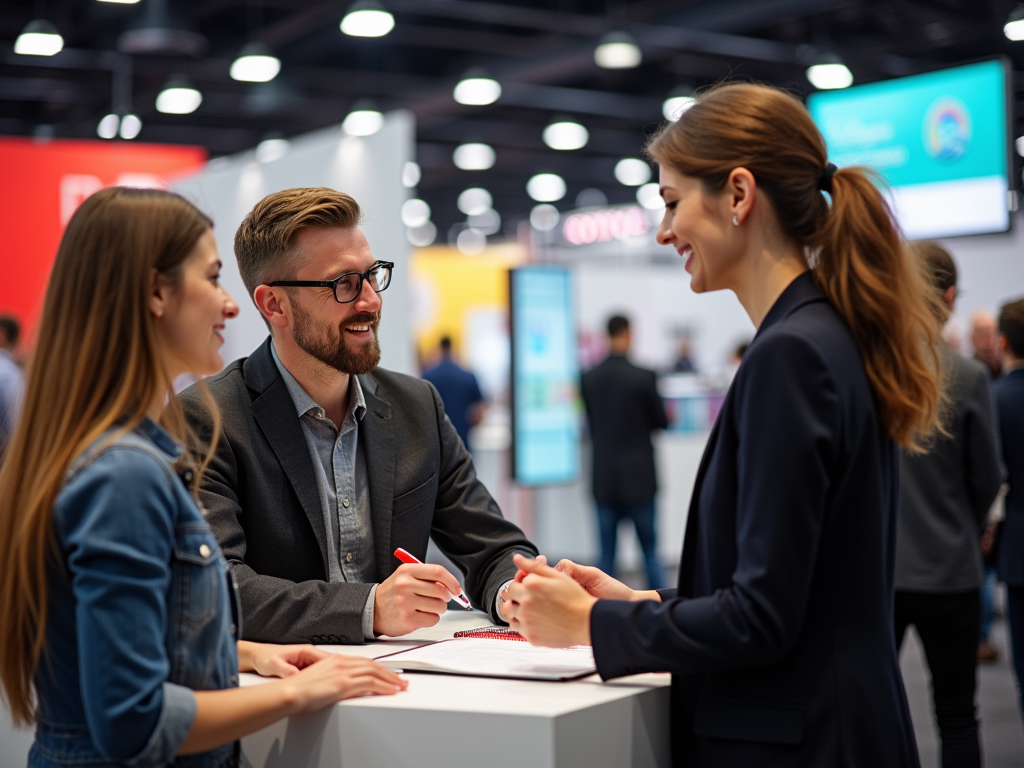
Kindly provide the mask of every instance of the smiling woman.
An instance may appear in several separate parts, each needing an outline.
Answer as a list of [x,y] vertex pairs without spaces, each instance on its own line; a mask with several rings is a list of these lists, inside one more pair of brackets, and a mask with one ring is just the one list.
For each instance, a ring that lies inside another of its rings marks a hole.
[[[194,497],[206,464],[197,458],[214,446],[199,445],[185,423],[170,382],[179,374],[209,375],[221,369],[222,329],[239,309],[218,282],[220,263],[208,218],[180,196],[161,191],[109,187],[88,198],[71,218],[57,254],[26,386],[23,412],[0,471],[0,637],[0,678],[15,724],[37,724],[29,765],[38,768],[82,763],[176,765],[178,755],[192,755],[189,766],[224,768],[238,764],[237,738],[289,714],[312,711],[354,694],[395,692],[405,686],[395,674],[367,660],[333,656],[309,646],[266,646],[239,640],[230,571]],[[239,670],[291,678],[243,693],[237,686]],[[219,424],[219,410],[199,384],[211,419]]]

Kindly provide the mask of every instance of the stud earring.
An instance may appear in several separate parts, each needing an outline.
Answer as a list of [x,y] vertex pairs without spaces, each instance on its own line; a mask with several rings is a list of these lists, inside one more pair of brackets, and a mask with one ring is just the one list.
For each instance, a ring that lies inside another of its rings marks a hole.
[[739,222],[737,214],[732,217],[732,222],[734,226],[739,226]]

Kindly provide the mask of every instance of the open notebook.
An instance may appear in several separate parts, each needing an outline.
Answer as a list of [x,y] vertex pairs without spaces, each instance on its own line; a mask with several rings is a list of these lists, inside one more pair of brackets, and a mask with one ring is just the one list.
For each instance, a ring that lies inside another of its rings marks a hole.
[[557,649],[537,647],[523,642],[512,642],[490,639],[456,638],[401,651],[375,659],[387,667],[406,671],[489,677],[558,681],[575,679],[595,673],[596,667],[592,650],[589,646]]

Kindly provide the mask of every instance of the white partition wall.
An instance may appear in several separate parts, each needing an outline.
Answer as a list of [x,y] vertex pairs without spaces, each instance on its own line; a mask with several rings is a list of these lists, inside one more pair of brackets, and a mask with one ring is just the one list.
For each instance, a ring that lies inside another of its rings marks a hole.
[[405,162],[413,159],[415,135],[414,117],[408,111],[389,112],[381,131],[369,137],[346,136],[336,126],[291,139],[288,153],[270,162],[258,162],[252,151],[212,161],[204,170],[173,185],[175,190],[190,199],[214,220],[217,243],[223,261],[222,282],[239,304],[241,315],[227,325],[223,355],[226,362],[248,355],[267,337],[267,329],[243,286],[233,254],[233,236],[239,224],[255,203],[269,193],[293,187],[327,186],[354,196],[364,211],[362,227],[376,258],[396,262],[394,281],[385,294],[380,333],[383,367],[406,373],[414,373],[414,356],[408,319],[408,245],[400,218],[400,207],[409,194],[400,181]]

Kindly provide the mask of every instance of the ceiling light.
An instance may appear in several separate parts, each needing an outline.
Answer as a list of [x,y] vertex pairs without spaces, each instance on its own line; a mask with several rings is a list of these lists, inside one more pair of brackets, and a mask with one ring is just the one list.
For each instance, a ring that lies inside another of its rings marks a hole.
[[375,134],[384,126],[384,115],[379,111],[373,108],[358,108],[349,112],[342,124],[342,128],[347,134],[355,136],[369,136]]
[[582,124],[569,120],[561,120],[550,124],[543,130],[543,140],[548,147],[557,150],[576,150],[585,146],[590,138],[587,130]]
[[119,115],[111,113],[103,117],[99,122],[97,128],[97,134],[100,138],[109,140],[114,138],[117,134],[120,123]]
[[14,52],[20,55],[51,56],[56,54],[62,50],[64,42],[56,27],[48,21],[42,19],[38,19],[28,23],[15,41]]
[[616,164],[614,172],[615,178],[622,184],[628,186],[639,186],[644,184],[649,181],[651,174],[651,170],[650,165],[641,159],[633,158],[626,158],[621,160]]
[[846,88],[853,84],[853,76],[848,67],[838,62],[829,62],[812,65],[806,71],[806,76],[814,87],[823,90]]
[[140,0],[97,0],[101,2],[113,4],[137,4]]
[[156,102],[156,107],[159,112],[167,114],[189,114],[195,111],[202,102],[202,95],[200,91],[193,87],[183,78],[179,76],[174,76],[168,80],[167,84],[157,97]]
[[501,222],[501,217],[494,209],[488,208],[480,213],[469,216],[467,220],[468,226],[472,229],[485,235],[492,235],[496,233],[500,230]]
[[271,54],[267,47],[259,43],[252,43],[242,48],[238,56],[233,62],[230,68],[230,75],[233,80],[245,82],[268,82],[276,77],[282,67],[279,59]]
[[1020,41],[1024,40],[1024,4],[1017,6],[1010,14],[1006,23],[1003,28],[1005,36],[1012,41]]
[[551,173],[542,173],[534,176],[527,182],[527,193],[534,200],[540,202],[552,202],[562,199],[566,193],[566,183],[559,175]]
[[557,225],[560,218],[559,210],[554,206],[546,203],[535,206],[532,210],[530,216],[530,222],[532,227],[540,231],[549,231]]
[[401,219],[404,225],[410,228],[415,228],[423,226],[430,220],[431,212],[430,206],[423,199],[413,198],[406,200],[401,209]]
[[608,202],[607,196],[600,189],[592,188],[585,188],[578,193],[575,199],[575,208],[601,207],[606,206]]
[[267,163],[275,161],[285,156],[290,151],[290,143],[287,139],[279,137],[273,137],[262,140],[257,146],[255,152],[256,160],[261,163]]
[[663,101],[662,112],[665,119],[671,121],[677,121],[682,114],[695,104],[696,100],[694,96],[681,95],[676,96],[671,96]]
[[1019,155],[1024,156],[1024,136],[1020,136],[1015,141],[1015,146],[1016,150]]
[[129,140],[135,139],[140,133],[142,126],[142,121],[136,114],[126,114],[120,121],[119,134],[122,139]]
[[459,196],[457,202],[457,206],[460,211],[468,216],[477,215],[492,207],[492,198],[490,194],[486,189],[475,187],[464,190]]
[[651,182],[642,185],[637,188],[636,198],[639,204],[644,208],[650,210],[659,210],[664,208],[664,202],[660,193],[660,189],[658,183]]
[[381,37],[389,33],[393,28],[395,24],[393,15],[384,9],[380,3],[372,0],[363,0],[352,5],[341,22],[340,27],[343,33],[350,36],[367,37]]
[[437,229],[433,222],[428,221],[421,226],[407,229],[407,239],[413,246],[420,247],[425,247],[431,245],[435,241],[437,233]]
[[490,105],[499,99],[501,94],[501,86],[499,82],[489,77],[483,76],[466,76],[454,88],[454,98],[458,103],[466,105]]
[[412,188],[417,186],[422,176],[421,169],[418,163],[412,161],[408,161],[403,165],[402,178],[402,183],[405,188]]
[[494,150],[490,145],[482,143],[464,143],[455,149],[453,155],[453,162],[459,169],[470,171],[490,169],[495,163],[496,156]]
[[600,67],[607,69],[625,69],[637,67],[642,62],[642,52],[632,37],[624,32],[613,32],[603,37],[595,49],[594,54],[595,63]]
[[486,246],[486,236],[476,230],[467,228],[460,232],[456,241],[457,249],[466,255],[475,256],[482,252]]

